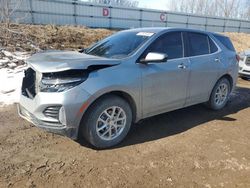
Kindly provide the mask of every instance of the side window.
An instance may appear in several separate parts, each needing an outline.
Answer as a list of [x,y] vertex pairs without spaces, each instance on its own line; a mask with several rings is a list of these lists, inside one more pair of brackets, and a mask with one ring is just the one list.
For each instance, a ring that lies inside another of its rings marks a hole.
[[210,53],[213,53],[217,51],[218,49],[214,42],[209,38],[210,49]]
[[168,55],[168,59],[182,58],[183,56],[183,47],[182,36],[181,32],[171,32],[173,33],[168,33],[161,36],[154,41],[148,48],[144,53],[145,56],[150,52],[164,53]]
[[208,36],[203,34],[197,33],[190,33],[192,32],[188,33],[189,47],[189,56],[195,56],[200,55],[209,54],[209,45]]
[[216,39],[220,41],[228,50],[235,51],[235,49],[232,43],[229,38],[224,36],[220,36],[215,34],[214,37],[215,35]]

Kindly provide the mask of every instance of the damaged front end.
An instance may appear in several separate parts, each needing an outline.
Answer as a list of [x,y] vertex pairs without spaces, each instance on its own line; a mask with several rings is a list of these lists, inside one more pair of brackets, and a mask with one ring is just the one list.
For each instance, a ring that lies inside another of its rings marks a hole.
[[75,139],[77,135],[78,125],[81,119],[82,118],[77,116],[79,110],[83,102],[87,100],[91,95],[80,87],[76,87],[85,81],[89,77],[90,70],[69,70],[51,73],[41,73],[34,70],[30,67],[25,71],[25,75],[23,79],[23,85],[22,83],[20,102],[18,105],[18,111],[20,116],[29,121],[35,125],[48,131],[56,133],[65,135],[73,139]]
[[42,76],[41,81],[39,85],[39,90],[42,92],[62,92],[72,88],[80,84],[86,80],[88,78],[89,72],[88,70],[67,70],[69,71],[65,71],[53,73],[43,73]]
[[101,69],[120,64],[119,60],[112,59],[108,59],[75,52],[53,51],[48,52],[38,53],[28,59],[28,64],[30,68],[26,70],[24,80],[23,78],[22,93],[23,95],[30,98],[34,98],[37,92],[62,92],[72,88],[80,84],[86,80],[90,72]]
[[69,70],[57,72],[47,73],[42,73],[34,71],[31,67],[26,70],[22,85],[22,95],[23,95],[29,98],[33,99],[38,92],[62,92],[72,88],[80,84],[86,80],[91,72],[109,67],[114,65],[92,65],[87,68],[88,69],[80,70],[79,69],[73,70]]
[[23,79],[22,90],[22,95],[23,95],[29,98],[33,99],[38,92],[62,92],[72,88],[82,83],[83,82],[88,78],[89,72],[88,70],[69,70],[60,72],[50,73],[42,73],[36,72],[31,68],[29,68],[25,71],[25,75]]
[[[115,60],[111,61],[107,61],[107,59],[97,58],[91,56],[78,54],[74,59],[73,54],[67,59],[67,63],[65,60],[60,63],[58,58],[55,58],[62,54],[58,52],[54,53],[50,52],[35,55],[35,57],[31,57],[28,61],[29,68],[25,71],[21,91],[20,103],[18,105],[18,111],[20,116],[39,127],[52,132],[65,135],[73,139],[76,139],[81,118],[79,111],[84,103],[90,99],[91,95],[87,90],[80,86],[84,82],[91,77],[91,73],[103,69],[117,65],[121,62]],[[66,55],[70,55],[69,51]],[[55,61],[55,64],[51,61]]]
[[35,96],[37,92],[36,86],[37,84],[37,79],[36,81],[37,76],[35,75],[37,75],[35,71],[31,68],[29,68],[24,72],[24,76],[22,84],[21,93],[23,96],[33,99]]

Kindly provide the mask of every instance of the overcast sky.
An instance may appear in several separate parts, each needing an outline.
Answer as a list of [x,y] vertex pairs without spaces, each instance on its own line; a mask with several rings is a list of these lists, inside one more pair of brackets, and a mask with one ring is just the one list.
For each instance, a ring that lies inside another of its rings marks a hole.
[[[140,3],[139,4],[138,6],[142,8],[158,9],[161,10],[169,10],[169,5],[170,0],[136,0]],[[240,0],[242,3],[242,5],[244,1],[244,5],[246,2],[249,2],[250,5],[250,0]],[[178,3],[178,0],[176,0],[176,3]],[[87,0],[81,0],[84,1],[89,1]]]
[[[148,8],[153,9],[166,10],[167,8],[167,4],[168,0],[138,0],[139,4],[138,6],[142,8]],[[87,0],[81,0],[84,1],[89,1]]]
[[167,8],[167,2],[169,1],[165,0],[139,0],[139,7],[146,8],[157,9],[162,10],[166,10]]

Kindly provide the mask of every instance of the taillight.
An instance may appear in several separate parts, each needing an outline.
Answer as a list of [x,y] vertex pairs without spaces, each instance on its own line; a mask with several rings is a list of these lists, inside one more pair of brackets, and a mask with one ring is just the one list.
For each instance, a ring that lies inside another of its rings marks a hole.
[[239,62],[241,58],[240,57],[237,53],[236,58],[236,60]]

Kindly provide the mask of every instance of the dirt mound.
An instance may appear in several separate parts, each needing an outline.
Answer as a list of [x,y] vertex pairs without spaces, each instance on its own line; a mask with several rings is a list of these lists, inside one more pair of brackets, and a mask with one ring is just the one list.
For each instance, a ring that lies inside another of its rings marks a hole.
[[249,44],[250,38],[250,34],[242,33],[221,33],[229,37],[232,41],[235,48],[237,52],[239,52],[243,51],[247,49],[250,49],[250,42]]
[[76,49],[86,47],[99,40],[109,35],[111,35],[114,31],[109,30],[105,29],[90,29],[85,27],[79,26],[75,27],[71,26],[66,26],[44,25],[36,25],[14,24],[10,25],[10,28],[6,28],[3,24],[0,27],[0,47],[4,48],[10,51],[26,51],[32,52],[40,50],[55,49]]
[[[105,37],[110,35],[115,32],[115,30],[101,29],[93,29],[81,26],[73,27],[75,26],[66,26],[44,25],[37,25],[15,24],[11,24],[9,28],[6,28],[4,24],[0,24],[0,47],[4,48],[10,51],[23,51],[34,52],[39,50],[56,49],[62,49],[73,50],[78,49],[83,47],[87,47],[93,43]],[[230,37],[237,51],[239,52],[244,50],[250,48],[250,43],[246,42],[250,40],[250,34],[242,33],[222,33]]]

